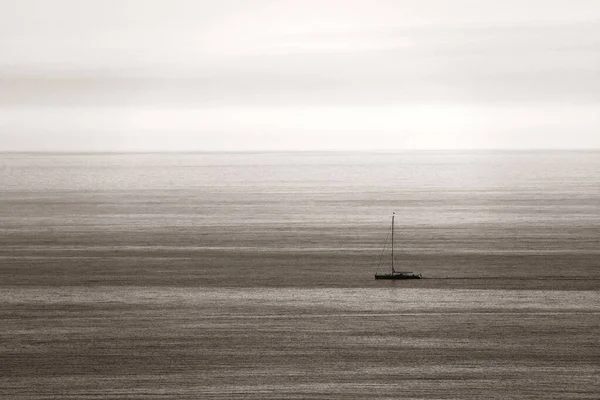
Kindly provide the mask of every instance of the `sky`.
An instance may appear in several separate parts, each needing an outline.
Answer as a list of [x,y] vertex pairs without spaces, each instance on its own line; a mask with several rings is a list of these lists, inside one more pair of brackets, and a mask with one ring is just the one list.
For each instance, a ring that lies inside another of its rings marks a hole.
[[216,1],[153,0],[0,0],[0,151],[238,151],[468,149],[600,149],[600,0],[300,0],[222,0]]

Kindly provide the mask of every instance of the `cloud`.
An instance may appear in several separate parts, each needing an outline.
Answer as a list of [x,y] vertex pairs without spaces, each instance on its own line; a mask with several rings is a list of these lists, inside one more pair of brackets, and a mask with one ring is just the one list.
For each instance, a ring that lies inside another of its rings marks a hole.
[[566,24],[522,24],[490,26],[448,26],[374,29],[268,36],[232,56],[215,56],[202,64],[193,50],[186,61],[184,53],[174,58],[185,61],[179,64],[145,61],[145,68],[125,67],[118,61],[111,67],[101,68],[92,63],[89,67],[62,70],[38,68],[28,71],[0,70],[0,107],[23,106],[186,106],[242,105],[379,104],[425,102],[446,103],[482,102],[585,103],[600,101],[600,23]]
[[[228,147],[219,134],[246,146],[319,146],[319,132],[328,132],[326,143],[347,143],[357,147],[370,144],[371,136],[402,132],[401,139],[387,141],[385,145],[406,146],[472,144],[545,146],[550,143],[590,145],[592,133],[600,124],[590,113],[600,102],[600,8],[595,1],[527,1],[485,2],[471,0],[441,1],[257,1],[86,1],[57,0],[52,2],[24,0],[0,2],[0,145],[36,143],[40,137],[59,138],[38,143],[86,146],[144,147],[141,138],[146,137],[150,147],[168,146],[175,136],[177,145],[185,149],[185,138],[201,149],[211,139],[215,148]],[[65,139],[80,132],[82,140]],[[543,138],[543,132],[552,132],[552,139]]]

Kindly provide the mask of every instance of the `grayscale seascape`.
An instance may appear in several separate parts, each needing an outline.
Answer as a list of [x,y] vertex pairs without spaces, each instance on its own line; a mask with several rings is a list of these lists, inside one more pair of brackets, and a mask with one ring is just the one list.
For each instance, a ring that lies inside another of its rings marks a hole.
[[[598,399],[600,390],[600,151],[430,151],[426,152],[324,153],[54,154],[4,153],[0,162],[0,399],[305,399]],[[375,281],[373,273],[387,269],[387,255],[380,261],[393,210],[396,214],[396,262],[400,269],[422,273],[424,280]]]

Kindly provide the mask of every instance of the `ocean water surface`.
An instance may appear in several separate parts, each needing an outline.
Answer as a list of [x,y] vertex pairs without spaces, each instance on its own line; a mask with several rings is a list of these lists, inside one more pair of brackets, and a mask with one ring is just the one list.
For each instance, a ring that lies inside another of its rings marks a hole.
[[[600,152],[489,152],[326,153],[63,154],[1,154],[0,165],[0,397],[9,399],[212,398],[357,398],[493,398],[596,399],[600,394],[600,295]],[[373,273],[389,269],[389,253],[382,253],[392,212],[396,212],[395,263],[401,269],[421,273],[426,279],[410,281],[374,281]]]

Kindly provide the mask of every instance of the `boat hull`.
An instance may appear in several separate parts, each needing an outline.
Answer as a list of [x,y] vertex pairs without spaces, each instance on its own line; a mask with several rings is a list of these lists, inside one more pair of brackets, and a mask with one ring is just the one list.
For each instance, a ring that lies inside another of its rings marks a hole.
[[390,279],[394,280],[399,279],[422,279],[422,278],[421,274],[407,273],[390,273],[386,274],[375,274],[375,279]]

